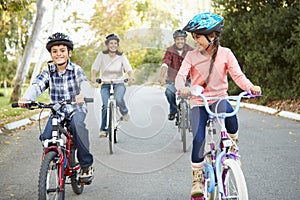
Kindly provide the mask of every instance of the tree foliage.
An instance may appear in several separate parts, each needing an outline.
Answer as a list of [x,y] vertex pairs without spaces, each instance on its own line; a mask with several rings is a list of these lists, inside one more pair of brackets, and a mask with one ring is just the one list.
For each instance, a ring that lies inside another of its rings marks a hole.
[[8,82],[8,84],[12,84],[12,82],[18,62],[22,54],[28,38],[29,36],[29,30],[31,26],[33,18],[34,11],[28,1],[1,1],[0,8],[1,23],[0,26],[1,30],[0,35],[0,72],[1,70],[0,78],[0,84],[1,86],[4,82]]
[[[282,0],[278,1],[258,0],[237,1],[229,0],[214,0],[214,6],[220,8],[218,11],[224,18],[225,26],[221,40],[222,45],[231,48],[235,54],[243,70],[252,82],[261,86],[266,99],[298,98],[300,93],[300,67],[299,36],[300,31],[299,24],[299,0],[294,0],[286,1]],[[235,92],[238,89],[233,87]],[[231,87],[234,85],[231,82]]]

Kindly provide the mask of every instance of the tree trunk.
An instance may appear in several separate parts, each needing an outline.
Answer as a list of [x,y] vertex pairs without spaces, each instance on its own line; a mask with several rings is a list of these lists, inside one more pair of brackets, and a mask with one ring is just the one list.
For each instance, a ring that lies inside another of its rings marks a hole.
[[[46,49],[45,46],[46,45],[43,45],[40,56],[36,64],[33,72],[32,75],[30,82],[30,86],[31,85],[33,81],[34,81],[36,77],[40,72],[42,65],[42,59]],[[52,15],[52,21],[51,26],[49,30],[50,33],[52,33],[54,28],[55,16],[56,7],[55,6],[56,1],[53,1],[53,4],[52,8],[53,6]]]
[[11,95],[10,102],[13,102],[18,101],[21,95],[21,91],[23,87],[24,83],[30,67],[30,63],[33,50],[36,39],[37,40],[42,23],[42,19],[45,11],[45,8],[41,5],[43,4],[43,0],[37,0],[36,3],[37,9],[37,13],[35,22],[33,26],[32,33],[29,38],[26,44],[26,45],[22,59],[21,63],[18,67],[15,78],[13,90]]

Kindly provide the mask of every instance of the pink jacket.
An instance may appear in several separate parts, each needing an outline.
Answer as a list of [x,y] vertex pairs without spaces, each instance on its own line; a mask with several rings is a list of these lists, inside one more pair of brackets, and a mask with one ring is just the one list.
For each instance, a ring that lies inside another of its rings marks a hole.
[[[241,70],[237,60],[231,50],[227,48],[219,46],[217,54],[211,74],[209,82],[204,91],[204,96],[209,97],[223,97],[228,96],[227,92],[228,88],[227,72],[228,72],[236,84],[243,90],[249,90],[253,85],[249,79],[245,75]],[[200,50],[196,49],[188,52],[175,79],[175,86],[177,90],[185,86],[186,77],[190,71],[191,83],[191,87],[194,85],[203,85],[209,73],[210,63],[211,58],[201,54]],[[190,103],[191,101],[191,106],[202,105],[202,102],[199,97],[192,97]]]

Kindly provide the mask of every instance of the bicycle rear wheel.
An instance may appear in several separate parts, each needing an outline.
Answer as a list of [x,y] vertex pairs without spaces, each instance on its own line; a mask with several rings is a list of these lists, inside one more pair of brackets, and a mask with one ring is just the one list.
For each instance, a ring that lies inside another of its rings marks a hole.
[[55,151],[50,151],[45,155],[44,160],[43,160],[41,165],[39,177],[38,192],[38,199],[40,200],[55,199],[60,200],[64,200],[65,196],[65,181],[63,181],[62,191],[60,188],[59,173],[64,179],[64,171],[63,166],[61,170],[59,167],[59,160],[58,153]]
[[236,161],[232,159],[225,159],[223,169],[222,176],[224,192],[224,196],[228,199],[236,199],[248,200],[248,194],[247,187],[243,172],[242,171],[237,161]]
[[116,118],[115,114],[114,109],[116,109],[114,103],[112,102],[110,102],[109,107],[109,123],[108,127],[109,131],[109,146],[110,154],[113,154],[114,150],[114,145],[116,138],[115,139],[116,134],[115,127],[115,116]]
[[80,165],[77,159],[76,158],[76,154],[77,150],[76,147],[71,147],[70,160],[70,164],[72,169],[78,168],[78,170],[72,170],[71,182],[72,190],[77,194],[81,194],[83,192],[84,186],[85,185],[81,185],[79,179],[80,170],[79,165]]

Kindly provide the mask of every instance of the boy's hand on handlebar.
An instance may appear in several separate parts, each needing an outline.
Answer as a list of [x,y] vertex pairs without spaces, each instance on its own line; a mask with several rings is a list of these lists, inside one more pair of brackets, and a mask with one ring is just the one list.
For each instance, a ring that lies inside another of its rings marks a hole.
[[30,101],[28,99],[22,98],[20,100],[19,98],[18,105],[19,107],[23,108],[27,108],[26,103],[30,103]]
[[85,96],[82,94],[78,94],[80,95],[75,96],[75,100],[77,104],[83,104],[85,102],[84,99]]
[[250,90],[253,95],[257,95],[261,94],[261,87],[259,86],[255,86],[255,85],[251,87]]
[[179,95],[183,97],[187,97],[191,96],[191,91],[190,87],[184,87],[180,89],[179,88],[178,94],[179,92]]

